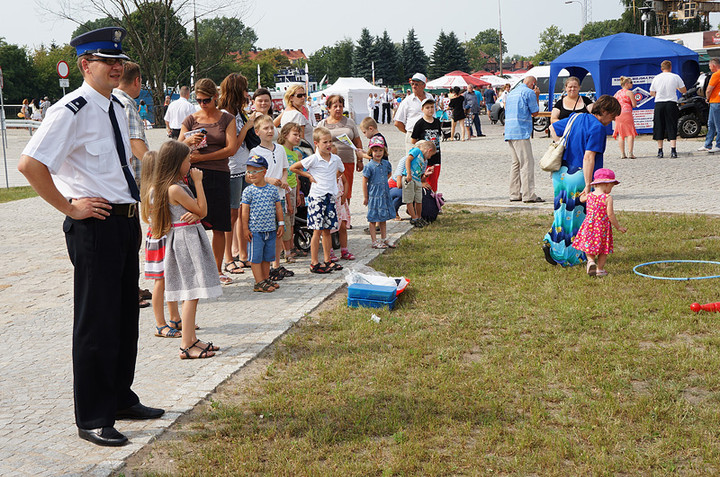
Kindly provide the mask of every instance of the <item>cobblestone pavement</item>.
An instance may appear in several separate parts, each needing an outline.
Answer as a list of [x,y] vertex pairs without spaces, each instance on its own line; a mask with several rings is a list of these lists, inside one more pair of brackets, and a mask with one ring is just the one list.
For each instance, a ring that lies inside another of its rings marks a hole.
[[[3,244],[3,273],[0,279],[0,323],[5,351],[0,357],[0,430],[0,475],[106,475],[186,412],[344,283],[342,274],[310,275],[305,260],[289,267],[298,275],[283,281],[280,289],[272,294],[252,293],[250,270],[224,289],[221,299],[201,302],[198,311],[199,335],[223,347],[218,357],[209,360],[179,361],[178,355],[179,340],[155,338],[151,308],[141,309],[139,353],[134,388],[144,403],[168,410],[162,420],[118,423],[119,430],[127,434],[132,444],[121,448],[100,448],[77,438],[73,415],[71,355],[72,302],[72,269],[66,253],[61,224],[63,217],[39,198],[0,204],[0,239]],[[606,165],[614,169],[622,184],[614,191],[618,209],[683,212],[720,213],[720,173],[716,163],[720,158],[694,152],[701,144],[700,139],[679,141],[680,159],[655,159],[656,143],[643,136],[636,146],[636,160],[620,160],[615,144],[609,138]],[[482,123],[487,137],[464,142],[442,143],[443,161],[439,187],[449,201],[494,206],[510,207],[508,192],[509,151],[502,139],[502,127]],[[350,248],[358,257],[357,263],[367,263],[379,252],[368,247],[369,238],[361,232],[366,223],[359,178],[356,174],[352,207],[354,228],[350,233]],[[17,159],[29,136],[27,131],[9,131],[8,171],[11,186],[27,184],[16,170]],[[390,143],[390,156],[393,164],[403,155],[402,136],[389,126],[380,126]],[[536,193],[549,200],[553,197],[549,174],[536,169]],[[391,237],[398,240],[408,229],[408,222],[388,222]],[[538,137],[532,141],[537,159],[550,140]],[[163,131],[150,131],[151,146],[157,147],[164,140]],[[551,203],[529,206],[551,210]],[[142,288],[151,288],[151,283],[141,280]]]

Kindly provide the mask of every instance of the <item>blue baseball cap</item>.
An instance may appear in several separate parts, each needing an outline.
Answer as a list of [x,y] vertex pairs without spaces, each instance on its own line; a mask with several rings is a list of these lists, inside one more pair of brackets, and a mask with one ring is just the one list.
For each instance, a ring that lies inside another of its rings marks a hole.
[[123,53],[122,48],[122,41],[127,34],[126,30],[120,27],[108,27],[98,29],[79,35],[71,40],[70,45],[76,48],[77,57],[88,53],[103,58],[113,58],[129,60],[130,58]]
[[261,168],[268,169],[268,164],[266,160],[262,157],[258,155],[252,155],[248,160],[246,164],[248,166],[258,167]]

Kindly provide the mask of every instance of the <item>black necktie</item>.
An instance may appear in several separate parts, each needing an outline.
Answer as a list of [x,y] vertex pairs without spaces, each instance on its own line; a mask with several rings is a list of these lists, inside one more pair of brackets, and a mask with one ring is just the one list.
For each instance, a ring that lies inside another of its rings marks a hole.
[[113,102],[110,100],[109,112],[110,120],[112,125],[114,134],[116,147],[120,160],[121,166],[131,194],[134,200],[140,201],[140,194],[135,180],[130,171],[126,156],[122,135],[114,112]]

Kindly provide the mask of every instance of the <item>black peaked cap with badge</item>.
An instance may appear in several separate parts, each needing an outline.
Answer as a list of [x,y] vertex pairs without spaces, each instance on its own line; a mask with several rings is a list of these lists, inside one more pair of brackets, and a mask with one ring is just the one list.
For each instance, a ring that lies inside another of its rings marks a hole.
[[130,58],[123,53],[122,48],[122,41],[127,34],[126,30],[120,27],[108,27],[98,29],[79,35],[71,40],[70,45],[76,48],[76,53],[78,57],[85,54],[91,54],[98,57],[105,58],[113,58],[129,60]]

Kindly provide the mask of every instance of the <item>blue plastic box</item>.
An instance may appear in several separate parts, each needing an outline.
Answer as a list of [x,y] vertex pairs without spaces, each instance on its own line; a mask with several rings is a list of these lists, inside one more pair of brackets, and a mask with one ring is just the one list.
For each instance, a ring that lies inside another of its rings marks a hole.
[[394,287],[365,284],[353,284],[348,287],[348,298],[347,302],[348,306],[354,308],[358,307],[381,308],[387,307],[392,310],[395,305],[397,297],[397,289]]

